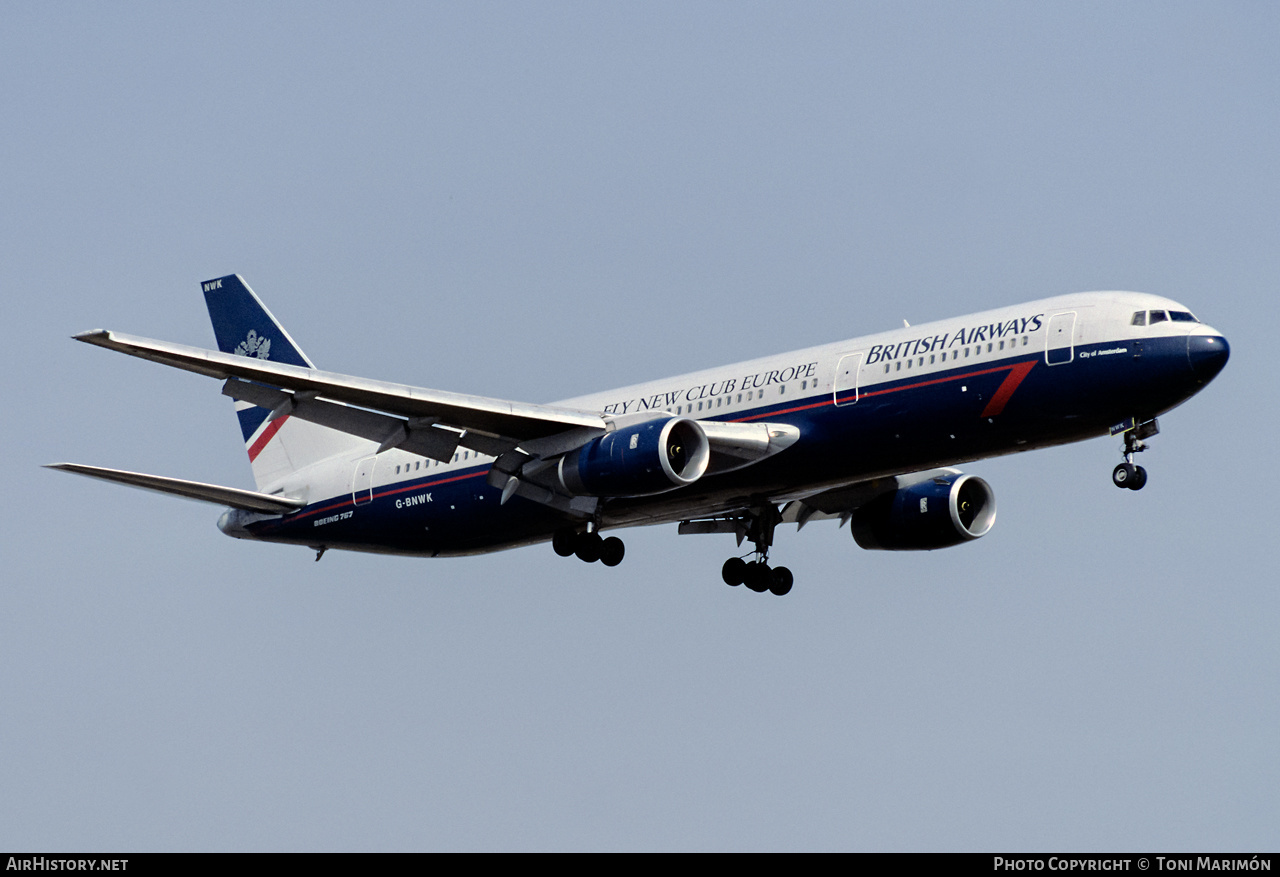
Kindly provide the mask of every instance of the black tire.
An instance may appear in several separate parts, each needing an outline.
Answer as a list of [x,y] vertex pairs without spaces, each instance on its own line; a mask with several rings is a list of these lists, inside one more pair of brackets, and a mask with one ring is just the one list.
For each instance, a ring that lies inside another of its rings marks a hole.
[[1123,463],[1116,466],[1112,473],[1113,484],[1120,488],[1130,488],[1132,479],[1135,477],[1137,467],[1129,463]]
[[762,593],[767,590],[772,582],[771,571],[767,564],[759,562],[752,562],[747,564],[746,573],[744,583],[749,589],[757,593]]
[[1147,473],[1144,467],[1137,466],[1132,477],[1126,486],[1130,489],[1135,490],[1140,490],[1147,484]]
[[722,578],[724,582],[730,586],[739,586],[744,582],[747,568],[747,563],[741,558],[737,557],[733,557],[724,562],[722,569]]
[[784,596],[790,592],[793,586],[794,580],[794,576],[788,568],[784,567],[778,567],[772,571],[772,581],[769,588],[770,592],[777,596]]
[[556,531],[553,535],[552,543],[553,549],[558,556],[565,557],[575,554],[577,535],[573,530],[567,529],[561,529]]
[[578,558],[588,563],[592,563],[600,559],[603,539],[594,533],[581,533],[575,541],[575,553]]
[[615,567],[621,563],[625,554],[625,546],[622,540],[617,537],[610,537],[603,539],[600,551],[600,560],[606,567]]

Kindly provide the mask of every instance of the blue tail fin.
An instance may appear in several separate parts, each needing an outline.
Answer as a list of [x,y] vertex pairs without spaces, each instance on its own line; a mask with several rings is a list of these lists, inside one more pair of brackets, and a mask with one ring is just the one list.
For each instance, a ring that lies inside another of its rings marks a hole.
[[314,368],[313,364],[239,275],[231,275],[203,282],[202,287],[220,351],[224,352],[258,357],[280,363]]
[[[316,367],[240,276],[229,275],[201,283],[220,351],[308,368]],[[243,402],[236,402],[236,411],[257,484],[262,490],[310,464],[345,451],[357,441],[348,435],[287,416],[268,422],[269,411]]]

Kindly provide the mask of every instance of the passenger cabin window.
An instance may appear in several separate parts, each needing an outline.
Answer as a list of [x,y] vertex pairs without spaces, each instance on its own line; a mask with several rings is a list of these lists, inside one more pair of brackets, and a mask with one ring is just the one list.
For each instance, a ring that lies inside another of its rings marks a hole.
[[1138,326],[1144,326],[1147,324],[1146,317],[1146,311],[1139,311],[1134,313],[1131,321],[1131,325]]

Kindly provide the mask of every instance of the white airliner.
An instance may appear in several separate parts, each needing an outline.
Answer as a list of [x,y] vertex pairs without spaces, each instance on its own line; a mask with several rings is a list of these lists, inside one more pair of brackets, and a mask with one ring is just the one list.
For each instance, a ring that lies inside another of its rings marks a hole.
[[1155,418],[1191,397],[1218,374],[1230,356],[1226,339],[1171,299],[1133,292],[1094,292],[1063,296],[839,342],[544,405],[505,401],[352,377],[318,370],[237,274],[202,283],[219,350],[215,351],[99,330],[74,336],[79,340],[221,380],[238,413],[257,491],[76,464],[51,467],[228,506],[217,526],[233,537],[307,545],[320,555],[334,548],[435,557],[486,552],[551,540],[556,553],[615,566],[624,557],[623,541],[608,532],[631,526],[679,522],[679,533],[730,533],[754,549],[723,564],[725,582],[782,595],[793,587],[790,570],[767,563],[777,525],[831,519],[847,522],[862,548],[927,551],[985,536],[995,522],[995,496],[986,481],[950,468],[965,461],[1121,433],[1124,459],[1112,472],[1116,486],[1141,490],[1148,475],[1132,458],[1159,429]]

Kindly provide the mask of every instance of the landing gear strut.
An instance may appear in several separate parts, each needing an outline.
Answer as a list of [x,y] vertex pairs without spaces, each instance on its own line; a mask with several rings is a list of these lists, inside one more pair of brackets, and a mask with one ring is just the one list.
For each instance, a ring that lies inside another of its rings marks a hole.
[[1116,466],[1112,474],[1113,484],[1120,488],[1140,490],[1146,485],[1148,479],[1146,469],[1133,463],[1134,455],[1147,450],[1148,446],[1143,440],[1159,433],[1158,421],[1153,419],[1147,422],[1135,424],[1132,420],[1120,426],[1129,426],[1123,433],[1124,443],[1123,453],[1125,462]]
[[722,568],[722,577],[726,584],[733,586],[744,584],[751,590],[758,593],[767,591],[782,597],[791,591],[795,578],[787,567],[771,568],[768,564],[768,552],[772,542],[774,530],[781,517],[776,507],[768,504],[753,510],[745,515],[741,522],[744,526],[745,537],[751,540],[754,546],[754,559],[749,562],[742,557],[733,557],[726,561]]
[[609,568],[620,564],[625,554],[625,546],[622,540],[617,537],[602,538],[596,530],[581,531],[565,528],[555,532],[552,541],[553,549],[559,556],[566,557],[573,555],[588,563],[599,561]]

